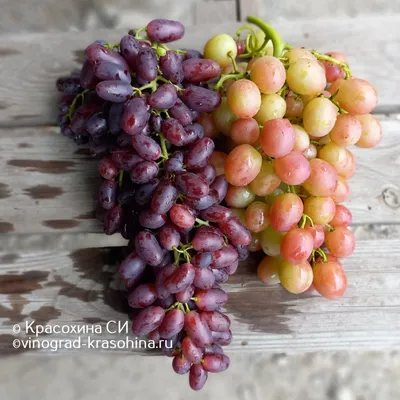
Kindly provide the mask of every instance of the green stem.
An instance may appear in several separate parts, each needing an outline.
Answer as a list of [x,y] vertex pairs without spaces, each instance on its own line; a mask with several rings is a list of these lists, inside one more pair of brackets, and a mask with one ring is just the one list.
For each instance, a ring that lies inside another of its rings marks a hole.
[[209,222],[201,220],[202,219],[196,218],[195,221],[199,226],[209,226]]
[[119,179],[118,177],[119,186],[121,189],[123,182],[124,171],[121,169],[119,173]]
[[231,79],[238,80],[243,78],[247,78],[249,75],[249,73],[248,72],[245,72],[241,73],[235,73],[224,75],[221,77],[215,86],[214,89],[216,89],[216,90],[222,87],[223,83],[227,80]]
[[142,27],[144,28],[141,28],[135,31],[135,39],[141,40],[146,39],[147,39],[147,36],[143,37],[142,38],[139,34],[142,32],[146,32],[145,31],[147,32],[147,28],[146,27]]
[[160,142],[160,146],[162,151],[162,155],[161,156],[164,160],[168,160],[169,156],[168,151],[166,147],[166,140],[165,136],[161,133],[159,133]]
[[304,229],[306,222],[307,224],[307,219],[310,223],[311,227],[314,227],[314,223],[312,219],[309,215],[305,214],[303,214],[300,222],[300,228]]
[[283,40],[277,31],[271,26],[261,19],[255,16],[247,16],[247,21],[259,27],[265,34],[265,38],[264,42],[260,48],[255,51],[256,53],[262,50],[267,44],[270,39],[273,44],[273,53],[274,57],[281,57],[281,56],[287,45]]
[[314,251],[318,254],[323,258],[323,262],[326,263],[328,261],[327,258],[327,257],[324,251],[320,248],[319,248]]
[[254,28],[252,26],[248,25],[244,25],[237,30],[235,34],[235,38],[239,39],[240,37],[241,32],[246,30],[251,32],[251,33],[255,38],[256,36],[256,32]]
[[350,79],[352,75],[351,71],[347,63],[336,59],[336,58],[323,54],[320,53],[315,50],[311,50],[311,52],[318,60],[322,61],[326,61],[340,66],[346,74],[345,79]]
[[89,89],[87,89],[76,95],[69,108],[69,111],[67,115],[65,116],[70,120],[72,120],[73,115],[76,109],[76,107],[78,100],[82,99],[82,104],[85,94],[87,93],[91,90]]
[[163,311],[167,312],[175,308],[180,307],[178,306],[182,303],[177,302],[175,303]]
[[228,53],[228,57],[231,59],[234,70],[234,73],[237,74],[239,73],[236,62],[235,58],[233,56],[232,51],[229,51]]

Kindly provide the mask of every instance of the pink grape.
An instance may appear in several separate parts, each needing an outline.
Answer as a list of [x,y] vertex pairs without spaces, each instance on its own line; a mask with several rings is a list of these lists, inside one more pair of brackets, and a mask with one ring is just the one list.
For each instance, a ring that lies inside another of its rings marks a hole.
[[355,239],[354,235],[348,228],[342,227],[336,227],[333,232],[328,232],[325,237],[325,244],[330,253],[334,256],[340,258],[344,258],[350,256],[354,252],[355,246]]
[[266,122],[261,132],[260,138],[263,151],[270,157],[279,158],[289,154],[293,149],[296,138],[295,132],[291,124],[287,119],[278,118]]
[[313,249],[314,240],[312,236],[307,230],[299,228],[292,229],[283,237],[281,245],[281,253],[284,259],[289,262],[295,264],[300,263],[307,260],[310,256]]
[[275,159],[274,162],[274,166],[275,172],[278,178],[283,182],[289,185],[300,185],[310,176],[311,170],[310,164],[303,154],[297,151],[293,151],[283,157]]
[[329,196],[333,195],[337,186],[338,182],[338,176],[337,172],[334,167],[325,161],[320,159],[315,158],[315,159],[310,160],[311,172],[309,177],[303,184],[304,188],[313,196]]
[[301,199],[296,194],[290,193],[286,193],[276,197],[273,201],[270,210],[270,222],[273,229],[280,232],[286,232],[293,228],[300,220],[302,216],[303,212],[303,203]]

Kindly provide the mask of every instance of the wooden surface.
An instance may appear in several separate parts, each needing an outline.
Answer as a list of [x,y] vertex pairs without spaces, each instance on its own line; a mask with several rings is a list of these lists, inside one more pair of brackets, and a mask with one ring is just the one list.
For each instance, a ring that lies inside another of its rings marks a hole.
[[[11,344],[16,336],[12,330],[14,323],[23,326],[25,321],[35,319],[37,324],[99,324],[103,326],[110,320],[126,321],[119,283],[115,276],[114,252],[104,248],[124,245],[125,241],[117,235],[106,237],[93,217],[94,202],[93,195],[98,181],[95,162],[58,133],[53,123],[58,95],[54,88],[55,78],[79,66],[84,46],[101,37],[111,41],[121,37],[121,32],[101,30],[82,33],[75,32],[58,34],[10,35],[2,36],[0,44],[0,210],[0,353],[14,354]],[[358,163],[358,173],[350,180],[352,197],[348,204],[354,216],[354,231],[358,239],[356,251],[344,264],[349,278],[349,290],[341,301],[331,302],[313,294],[292,297],[278,287],[264,287],[256,281],[254,259],[247,261],[224,287],[231,294],[226,309],[233,322],[234,339],[230,349],[285,351],[326,350],[354,348],[400,348],[400,238],[400,185],[399,133],[400,129],[400,101],[397,93],[400,79],[396,69],[400,45],[399,16],[349,20],[340,19],[309,21],[281,22],[276,25],[289,43],[323,50],[343,50],[349,57],[354,74],[371,80],[380,93],[379,115],[384,131],[383,141],[374,150],[354,149]],[[200,48],[212,34],[223,32],[234,33],[239,23],[224,23],[188,30],[182,46]],[[59,335],[41,335],[39,340],[60,339]],[[231,12],[225,1],[220,1],[222,9]],[[104,331],[104,338],[116,338]],[[371,37],[372,23],[375,31]]]

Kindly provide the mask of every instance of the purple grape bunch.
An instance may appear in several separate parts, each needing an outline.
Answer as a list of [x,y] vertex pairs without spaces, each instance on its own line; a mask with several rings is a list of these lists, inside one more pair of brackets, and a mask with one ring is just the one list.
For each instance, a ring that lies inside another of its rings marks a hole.
[[93,156],[100,158],[98,170],[103,179],[98,192],[98,217],[104,224],[104,232],[108,235],[119,233],[129,241],[128,248],[130,252],[120,266],[119,272],[127,290],[127,301],[131,308],[132,332],[137,336],[144,336],[159,343],[166,355],[172,357],[172,367],[177,374],[188,374],[191,389],[199,390],[204,386],[209,372],[220,372],[229,367],[229,359],[221,348],[231,342],[230,320],[221,310],[229,298],[221,286],[237,269],[240,261],[247,257],[247,247],[251,239],[250,233],[223,203],[227,191],[228,183],[223,175],[217,176],[215,168],[208,163],[215,147],[214,141],[204,135],[204,128],[196,122],[201,112],[213,112],[221,102],[220,95],[208,88],[208,81],[220,76],[220,68],[215,61],[202,58],[201,54],[194,50],[169,50],[164,44],[182,38],[185,29],[179,22],[159,19],[150,22],[146,28],[125,35],[117,46],[98,41],[87,47],[85,61],[80,72],[58,79],[57,87],[63,94],[57,119],[63,135],[71,137],[78,145],[87,144]]

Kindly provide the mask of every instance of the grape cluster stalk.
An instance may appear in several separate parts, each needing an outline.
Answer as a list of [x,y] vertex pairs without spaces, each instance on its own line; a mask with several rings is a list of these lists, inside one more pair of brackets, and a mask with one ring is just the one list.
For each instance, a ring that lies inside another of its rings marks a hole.
[[220,372],[228,368],[230,360],[221,347],[231,343],[230,319],[221,311],[229,298],[221,286],[238,268],[239,261],[247,257],[247,247],[251,240],[251,234],[239,219],[223,203],[229,183],[209,162],[215,150],[214,140],[206,136],[203,126],[196,122],[201,114],[216,111],[221,101],[220,95],[209,88],[209,82],[221,76],[221,68],[216,61],[205,58],[196,50],[170,50],[165,44],[182,38],[185,29],[179,22],[166,20],[153,20],[143,29],[131,31],[116,45],[97,40],[85,49],[86,59],[80,72],[57,80],[57,88],[64,93],[59,109],[58,120],[63,135],[70,137],[79,145],[87,144],[92,155],[99,158],[98,170],[102,180],[98,193],[98,217],[104,224],[104,232],[108,235],[119,233],[128,240],[130,252],[120,266],[119,274],[127,289],[127,301],[131,309],[132,331],[136,336],[145,336],[159,344],[166,355],[172,357],[172,367],[177,374],[189,374],[189,383],[192,389],[199,390],[204,386],[209,372]]
[[338,52],[323,53],[287,45],[274,28],[256,17],[248,17],[249,25],[242,26],[234,36],[222,34],[211,37],[204,47],[204,55],[195,50],[170,50],[166,44],[184,37],[184,26],[176,21],[154,19],[144,28],[130,31],[117,45],[98,40],[87,47],[85,61],[80,71],[57,81],[57,87],[63,94],[57,119],[62,134],[71,138],[79,145],[88,145],[92,156],[100,158],[98,170],[102,178],[98,194],[98,216],[107,235],[119,233],[128,240],[129,254],[120,266],[120,276],[126,287],[133,334],[154,340],[172,360],[173,370],[179,374],[188,374],[190,387],[198,391],[204,386],[209,372],[220,372],[229,367],[229,360],[221,348],[231,342],[230,320],[221,310],[229,299],[221,286],[251,252],[263,252],[264,256],[257,269],[258,278],[265,284],[281,284],[287,291],[296,294],[314,290],[328,299],[340,298],[347,290],[347,278],[340,259],[350,256],[355,249],[355,239],[351,230],[352,214],[343,203],[350,197],[349,179],[356,173],[356,161],[350,147],[372,148],[382,137],[382,127],[371,113],[378,101],[376,91],[368,81],[353,77],[345,56]]

